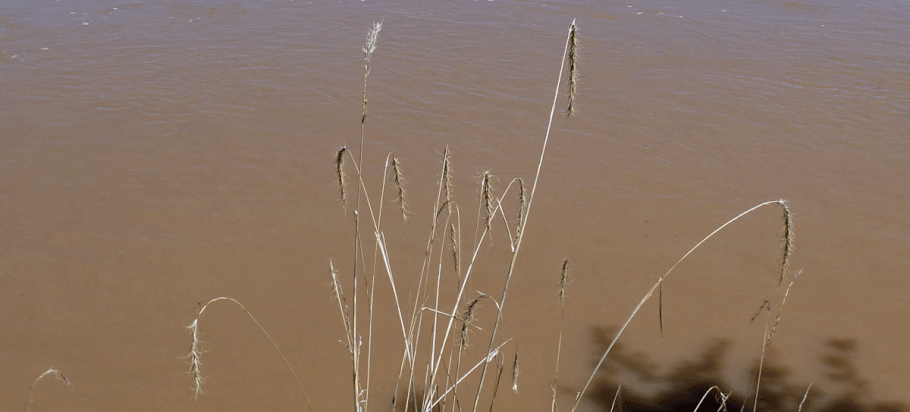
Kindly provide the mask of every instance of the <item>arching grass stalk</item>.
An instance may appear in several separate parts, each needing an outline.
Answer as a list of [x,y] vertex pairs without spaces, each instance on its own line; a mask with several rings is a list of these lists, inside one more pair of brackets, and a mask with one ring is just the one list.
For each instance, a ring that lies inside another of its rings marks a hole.
[[[575,412],[598,370],[599,370],[608,355],[628,325],[644,304],[652,297],[654,293],[679,264],[698,248],[717,233],[742,217],[764,206],[777,204],[784,208],[787,219],[790,215],[784,199],[764,202],[752,207],[726,222],[700,241],[681,257],[651,288],[644,296],[634,309],[623,325],[622,325],[598,362],[582,390],[578,394],[574,405],[571,412]],[[788,235],[793,236],[789,232]],[[788,248],[785,253],[790,249]]]
[[25,412],[27,412],[30,410],[30,406],[32,402],[32,392],[40,380],[46,376],[50,375],[54,375],[57,380],[64,382],[68,386],[70,385],[70,381],[58,370],[54,368],[49,368],[49,369],[37,377],[34,381],[29,388],[28,393],[28,397],[26,401]]

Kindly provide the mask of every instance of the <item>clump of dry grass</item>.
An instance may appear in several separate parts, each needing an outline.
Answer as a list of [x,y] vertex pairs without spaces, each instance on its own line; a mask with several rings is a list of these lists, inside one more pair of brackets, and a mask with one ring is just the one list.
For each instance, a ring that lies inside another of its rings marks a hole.
[[[539,181],[564,73],[568,73],[567,115],[575,114],[578,77],[578,27],[574,20],[569,28],[548,123],[536,171],[529,194],[522,179],[517,179],[518,191],[518,219],[514,237],[509,233],[511,258],[499,300],[483,293],[470,300],[466,294],[478,255],[491,235],[496,213],[503,213],[502,219],[508,231],[510,225],[501,204],[502,197],[497,197],[489,171],[482,175],[474,246],[466,251],[462,262],[459,234],[461,225],[459,208],[453,197],[451,153],[447,146],[444,151],[435,202],[432,206],[430,230],[421,268],[407,304],[400,300],[381,218],[387,181],[391,180],[397,192],[396,201],[404,219],[408,219],[403,176],[398,158],[389,153],[385,166],[392,168],[391,178],[384,174],[377,212],[371,205],[363,175],[364,127],[367,111],[366,91],[371,62],[382,23],[376,23],[369,29],[363,50],[365,63],[362,109],[360,151],[356,157],[343,146],[336,154],[335,164],[342,204],[346,209],[345,158],[349,156],[357,175],[357,198],[354,210],[353,305],[350,309],[341,287],[343,282],[330,259],[329,264],[333,295],[338,303],[352,365],[355,412],[369,411],[369,403],[374,291],[377,270],[386,272],[400,325],[403,348],[391,409],[402,399],[406,410],[414,409],[422,412],[470,409],[477,412],[480,399],[489,400],[490,395],[481,396],[484,389],[493,389],[491,402],[495,402],[505,366],[503,348],[510,340],[502,337],[503,312]],[[597,371],[630,321],[676,267],[691,253],[724,227],[760,207],[777,203],[783,208],[785,218],[784,249],[781,273],[781,285],[788,268],[793,240],[792,220],[789,209],[783,199],[760,204],[742,213],[719,227],[691,249],[664,274],[638,304],[609,345],[583,389],[578,393],[572,411],[576,410]],[[201,364],[198,332],[199,322],[208,305],[220,300],[232,301],[241,307],[259,327],[282,357],[305,395],[303,386],[284,355],[262,326],[243,305],[231,298],[220,297],[206,303],[190,326],[194,336],[189,356],[197,397],[205,380],[199,370]],[[480,350],[469,348],[468,341],[473,324],[480,299],[489,299],[497,306],[492,328],[483,331],[490,343]],[[553,385],[552,412],[557,410],[556,395],[565,313],[566,291],[569,280],[569,262],[567,258],[563,263],[559,283],[560,328]],[[369,316],[366,365],[361,365],[360,345],[363,339],[358,330],[358,317],[362,311]],[[446,230],[456,278],[454,294],[445,294],[442,285],[452,280],[443,276],[449,271],[446,251]],[[470,376],[476,389],[472,408],[467,400],[459,398],[458,385]],[[360,276],[368,286],[369,310],[358,310]],[[518,391],[519,364],[516,346],[512,368],[512,391]],[[375,240],[372,271],[364,254],[363,242]],[[494,363],[495,383],[485,385],[489,363]],[[773,335],[780,320],[779,314],[770,334],[765,332],[765,347]],[[462,374],[462,364],[472,357],[477,361]],[[361,239],[361,216],[366,226],[373,225]],[[663,301],[659,305],[661,331],[663,323]],[[362,379],[361,371],[366,366],[366,380]],[[619,397],[617,390],[614,406]]]

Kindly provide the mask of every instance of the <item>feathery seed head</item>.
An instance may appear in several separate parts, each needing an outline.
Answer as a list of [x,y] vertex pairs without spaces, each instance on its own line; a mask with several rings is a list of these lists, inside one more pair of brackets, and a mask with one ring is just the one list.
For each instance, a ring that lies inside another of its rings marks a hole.
[[365,61],[367,65],[370,63],[372,53],[375,51],[378,38],[378,35],[382,28],[382,21],[378,22],[374,22],[368,30],[365,44],[362,49],[364,56]]

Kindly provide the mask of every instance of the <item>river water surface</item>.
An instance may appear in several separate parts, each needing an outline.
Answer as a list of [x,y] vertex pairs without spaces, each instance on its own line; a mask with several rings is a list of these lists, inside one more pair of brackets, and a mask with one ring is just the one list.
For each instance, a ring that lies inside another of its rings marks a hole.
[[[752,389],[766,323],[772,325],[787,285],[800,268],[765,359],[770,392],[802,395],[809,383],[830,398],[909,404],[910,248],[910,7],[902,1],[560,1],[376,2],[232,1],[4,0],[0,13],[0,410],[17,410],[32,396],[31,410],[292,410],[306,405],[282,360],[240,308],[221,301],[207,311],[201,327],[206,392],[195,401],[186,356],[192,339],[188,326],[207,299],[229,295],[246,305],[283,349],[318,411],[351,410],[350,360],[328,270],[330,258],[352,294],[354,216],[340,207],[332,160],[343,144],[359,156],[364,37],[372,21],[383,21],[370,73],[363,168],[373,207],[377,207],[385,157],[390,151],[401,161],[413,213],[403,223],[387,193],[383,219],[401,299],[414,299],[430,226],[443,150],[451,150],[454,193],[462,218],[464,262],[474,234],[480,175],[490,170],[498,194],[516,177],[533,182],[570,21],[580,26],[578,113],[570,119],[557,112],[504,315],[504,337],[514,337],[522,363],[518,393],[500,390],[497,406],[527,410],[549,407],[560,317],[557,303],[562,259],[571,262],[558,391],[564,410],[584,383],[602,347],[653,283],[692,246],[731,217],[765,200],[787,199],[794,218],[795,247],[788,279],[779,287],[783,219],[779,206],[761,208],[716,235],[676,269],[663,286],[663,339],[655,299],[629,325],[613,375],[599,379],[603,394],[616,382],[643,396],[659,396],[681,381],[664,377],[702,355],[720,361],[705,373],[741,399]],[[389,407],[403,344],[387,278],[378,277],[377,327],[370,409]],[[469,292],[500,296],[508,265],[509,235],[499,220],[482,249]],[[31,382],[50,366],[62,370],[72,385],[44,380],[29,393]],[[483,300],[477,316],[487,333],[496,307]],[[517,194],[513,188],[502,203],[514,231]],[[773,312],[749,322],[766,299]],[[365,242],[366,268],[371,271],[372,243]],[[354,206],[354,185],[349,182],[349,206]],[[597,396],[581,404],[594,411]]]

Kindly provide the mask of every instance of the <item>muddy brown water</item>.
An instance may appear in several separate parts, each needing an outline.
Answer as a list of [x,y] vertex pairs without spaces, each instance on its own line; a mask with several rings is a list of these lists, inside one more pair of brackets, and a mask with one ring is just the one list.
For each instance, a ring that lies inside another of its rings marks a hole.
[[[280,358],[239,308],[219,301],[203,318],[205,394],[194,402],[185,356],[190,344],[189,324],[204,301],[217,296],[235,297],[255,314],[289,358],[319,411],[351,408],[350,364],[328,274],[331,257],[351,292],[353,219],[339,207],[331,160],[342,144],[357,153],[363,71],[361,48],[370,21],[384,21],[369,81],[364,168],[372,203],[378,202],[383,160],[390,151],[402,161],[413,212],[406,224],[386,202],[383,221],[401,294],[412,299],[426,243],[442,152],[450,147],[465,249],[474,231],[479,175],[490,170],[500,191],[515,177],[533,181],[569,22],[577,16],[581,31],[579,112],[569,120],[557,114],[505,313],[504,334],[518,342],[522,373],[517,396],[504,385],[496,404],[506,408],[547,408],[560,322],[556,305],[560,264],[568,257],[571,267],[558,394],[564,410],[589,374],[603,338],[622,322],[645,292],[683,253],[727,219],[764,200],[789,199],[797,238],[791,267],[804,270],[792,289],[766,361],[800,394],[811,381],[829,396],[851,396],[859,401],[910,404],[910,357],[906,348],[910,318],[910,228],[906,214],[910,204],[910,8],[897,1],[770,1],[536,2],[516,1],[423,3],[264,1],[5,1],[0,7],[0,403],[4,411],[23,409],[33,380],[50,366],[63,370],[71,386],[45,379],[33,389],[31,410],[294,410],[306,405]],[[765,299],[776,314],[784,291],[777,286],[782,221],[779,208],[760,209],[717,235],[677,269],[664,286],[664,337],[659,336],[657,301],[648,303],[620,340],[631,365],[667,377],[680,364],[725,341],[729,348],[713,373],[740,397],[747,395],[768,315],[749,321]],[[403,345],[386,278],[379,278],[371,408],[387,408]],[[471,289],[499,296],[507,264],[509,239],[500,221],[482,248]],[[679,383],[657,378],[647,381],[614,365],[613,381],[647,396]],[[480,322],[491,322],[495,307],[487,301],[478,312]],[[514,225],[515,199],[503,203]]]

